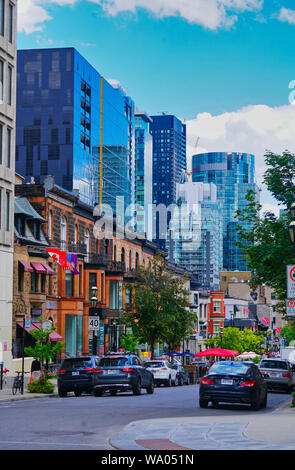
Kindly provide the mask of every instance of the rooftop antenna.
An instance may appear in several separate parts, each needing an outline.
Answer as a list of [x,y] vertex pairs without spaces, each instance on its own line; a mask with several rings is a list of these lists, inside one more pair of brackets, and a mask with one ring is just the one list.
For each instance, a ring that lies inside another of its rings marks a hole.
[[[192,158],[190,161],[190,168],[187,169],[187,177],[189,182],[193,181],[192,180]],[[195,142],[194,147],[197,149],[200,138],[199,136],[198,136]]]

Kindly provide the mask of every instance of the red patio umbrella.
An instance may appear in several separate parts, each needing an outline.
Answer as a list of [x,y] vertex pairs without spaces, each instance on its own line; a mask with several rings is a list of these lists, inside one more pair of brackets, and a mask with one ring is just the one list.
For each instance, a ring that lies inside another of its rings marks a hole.
[[200,357],[207,357],[211,356],[222,357],[233,357],[239,354],[239,352],[237,351],[219,348],[214,348],[216,349],[209,349],[196,354],[195,356]]

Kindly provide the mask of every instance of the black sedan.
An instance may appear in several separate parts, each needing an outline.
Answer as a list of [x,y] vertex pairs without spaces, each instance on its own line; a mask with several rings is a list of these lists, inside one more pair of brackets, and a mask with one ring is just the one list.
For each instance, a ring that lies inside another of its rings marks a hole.
[[94,371],[98,366],[99,360],[99,356],[87,356],[83,357],[79,356],[80,357],[73,357],[64,359],[58,371],[58,378],[57,382],[58,388],[58,393],[60,397],[66,397],[68,392],[74,392],[76,396],[80,396],[83,392],[92,393],[93,389],[93,379]]
[[214,406],[218,406],[219,402],[238,403],[250,404],[253,410],[258,410],[262,407],[267,407],[267,386],[258,368],[254,363],[229,361],[219,361],[214,363],[205,376],[201,380],[199,392],[199,404],[201,408],[206,408],[211,401]]
[[152,373],[144,367],[139,358],[133,354],[115,354],[102,357],[97,368],[94,372],[93,380],[94,392],[94,396],[101,396],[104,391],[109,391],[112,396],[116,395],[118,391],[132,391],[134,395],[140,395],[143,388],[150,394],[154,394],[154,378]]

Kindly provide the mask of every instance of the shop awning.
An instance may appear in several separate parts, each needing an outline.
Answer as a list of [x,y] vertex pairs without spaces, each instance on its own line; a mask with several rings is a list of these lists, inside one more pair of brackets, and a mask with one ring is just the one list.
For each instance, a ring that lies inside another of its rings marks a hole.
[[42,264],[37,262],[33,262],[31,263],[33,267],[34,267],[38,274],[39,273],[46,274],[47,272],[47,271],[43,265],[42,267]]
[[42,264],[45,268],[46,269],[48,274],[53,275],[55,274],[55,272],[48,264],[42,263]]
[[19,261],[24,267],[27,271],[32,272],[33,272],[33,268],[25,261],[23,260],[19,260]]
[[[49,340],[53,342],[57,341],[61,341],[65,339],[55,331],[52,331],[49,336]],[[31,322],[31,326],[28,330],[28,328],[25,328],[25,331],[29,333],[33,330],[35,330],[40,329],[41,325],[39,322]],[[23,323],[21,322],[17,322],[18,325],[23,328]]]

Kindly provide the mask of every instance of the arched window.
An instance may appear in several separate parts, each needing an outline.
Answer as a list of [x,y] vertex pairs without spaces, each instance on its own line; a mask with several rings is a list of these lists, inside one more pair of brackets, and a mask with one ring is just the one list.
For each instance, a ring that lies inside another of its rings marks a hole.
[[121,262],[124,263],[125,263],[125,250],[126,249],[122,248],[121,253]]
[[61,218],[61,232],[60,236],[61,242],[61,248],[62,250],[66,250],[67,232],[67,224],[66,219],[63,215]]
[[114,246],[114,260],[116,263],[117,259],[117,248],[115,244]]
[[139,265],[139,256],[137,252],[136,251],[135,264],[135,269],[138,269]]
[[79,239],[79,231],[77,223],[75,226],[74,239],[74,243],[77,244]]
[[88,262],[89,262],[90,246],[90,234],[88,229],[86,229],[85,232],[85,237],[86,253],[86,257],[85,261]]
[[130,249],[129,256],[129,268],[131,271],[132,267],[132,253]]

